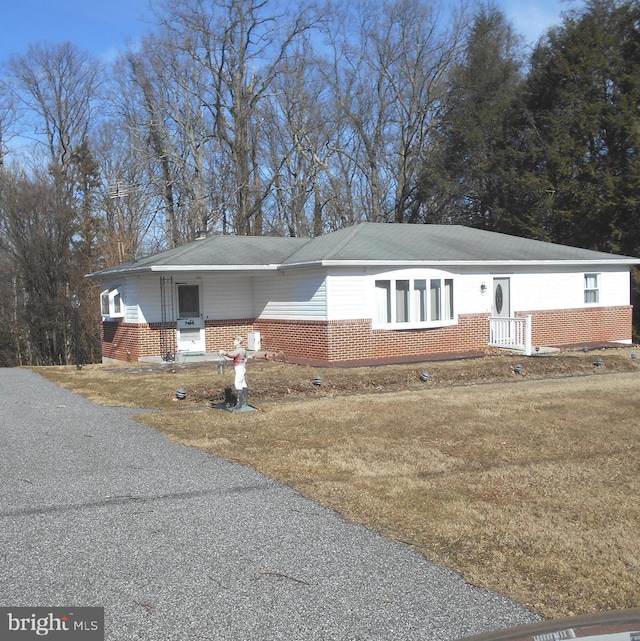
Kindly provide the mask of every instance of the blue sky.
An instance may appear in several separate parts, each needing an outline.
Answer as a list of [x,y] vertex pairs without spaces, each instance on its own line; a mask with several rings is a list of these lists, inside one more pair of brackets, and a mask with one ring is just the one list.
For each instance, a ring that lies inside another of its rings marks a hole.
[[[111,58],[130,41],[134,41],[149,30],[152,13],[149,7],[149,0],[0,0],[0,61],[5,60],[10,54],[24,54],[29,44],[41,42],[59,43],[67,40],[101,57]],[[562,0],[497,0],[498,5],[503,7],[516,30],[532,45],[545,29],[560,22],[560,14],[573,3]]]
[[524,36],[526,43],[532,45],[536,43],[538,39],[548,28],[561,23],[562,19],[561,14],[573,8],[580,7],[583,3],[573,0],[497,0],[498,6],[502,7],[505,13],[517,32]]
[[151,29],[149,22],[152,16],[148,0],[0,0],[0,61],[5,60],[9,55],[26,53],[28,45],[43,42],[56,43],[70,41],[79,47],[101,57],[111,58],[131,40],[135,40]]

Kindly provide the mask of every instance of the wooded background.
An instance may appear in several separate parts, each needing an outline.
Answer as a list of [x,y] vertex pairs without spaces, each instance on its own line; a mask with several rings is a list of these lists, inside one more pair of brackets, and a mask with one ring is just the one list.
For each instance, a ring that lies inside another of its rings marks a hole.
[[[84,274],[192,240],[199,231],[247,235],[314,236],[362,221],[406,223],[455,223],[586,248],[640,256],[640,3],[636,0],[589,0],[573,4],[531,50],[498,8],[491,3],[400,0],[314,3],[265,0],[170,0],[155,11],[155,22],[141,44],[107,63],[69,43],[33,43],[25,52],[3,61],[0,70],[0,366],[62,364],[74,362],[72,292],[80,294],[80,361],[99,362],[99,284],[84,280]],[[640,300],[638,284],[633,285],[634,302]]]

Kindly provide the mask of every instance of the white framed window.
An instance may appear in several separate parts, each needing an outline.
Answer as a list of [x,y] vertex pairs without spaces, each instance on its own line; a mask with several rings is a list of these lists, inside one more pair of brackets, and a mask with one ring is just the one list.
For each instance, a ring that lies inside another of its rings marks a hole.
[[415,279],[413,284],[414,296],[413,318],[418,322],[426,322],[428,318],[427,280],[428,279]]
[[108,290],[101,292],[101,315],[104,316],[109,316],[109,303]]
[[103,291],[101,294],[101,313],[103,317],[114,318],[120,318],[124,317],[124,307],[121,294],[118,288],[111,288]]
[[376,324],[387,324],[392,322],[391,305],[391,298],[390,294],[391,290],[391,281],[387,280],[375,280],[375,289],[376,295],[375,299],[376,313]]
[[410,318],[409,309],[409,299],[410,293],[409,284],[409,280],[404,279],[395,281],[396,302],[395,306],[396,318],[396,322],[401,323],[409,322]]
[[455,324],[454,299],[454,279],[442,277],[419,278],[375,279],[375,303],[374,326],[400,329],[409,328],[434,327]]
[[179,318],[195,318],[200,317],[200,289],[198,284],[179,283],[177,286],[178,302]]
[[600,282],[599,274],[595,273],[586,273],[584,276],[584,302],[587,304],[599,303],[599,280]]

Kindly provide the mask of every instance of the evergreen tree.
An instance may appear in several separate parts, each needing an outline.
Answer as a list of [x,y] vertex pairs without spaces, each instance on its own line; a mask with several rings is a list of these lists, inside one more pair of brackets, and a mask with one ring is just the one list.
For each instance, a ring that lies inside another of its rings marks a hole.
[[549,221],[551,237],[555,241],[594,249],[640,255],[640,167],[638,161],[638,149],[640,141],[640,4],[635,0],[590,0],[582,12],[567,15],[561,27],[551,31],[535,50],[527,86],[528,106],[533,114],[543,154],[538,173],[554,189],[553,214]]
[[[529,215],[531,209],[520,207],[523,196],[532,190],[525,170],[529,158],[523,151],[527,125],[520,99],[523,80],[522,43],[501,11],[493,3],[482,6],[471,27],[464,58],[450,76],[447,106],[440,121],[435,146],[426,162],[418,185],[426,221],[431,222],[454,222],[528,236],[539,236]],[[539,190],[539,186],[534,180],[533,187]]]

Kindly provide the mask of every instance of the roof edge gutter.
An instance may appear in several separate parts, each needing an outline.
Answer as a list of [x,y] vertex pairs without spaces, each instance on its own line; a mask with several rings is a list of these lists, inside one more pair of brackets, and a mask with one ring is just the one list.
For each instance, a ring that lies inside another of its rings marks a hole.
[[233,272],[244,271],[248,272],[263,271],[276,271],[280,266],[279,264],[271,264],[267,265],[201,265],[155,266],[136,268],[129,268],[120,270],[116,269],[109,271],[88,273],[83,277],[98,280],[100,279],[131,275],[136,275],[144,273],[176,273],[209,272]]
[[542,260],[471,260],[465,261],[443,260],[323,260],[286,264],[281,265],[278,269],[284,269],[306,267],[377,266],[384,267],[404,267],[481,266],[489,267],[494,266],[583,266],[606,265],[640,265],[640,258],[633,258],[619,258],[591,260],[564,260],[560,259]]

